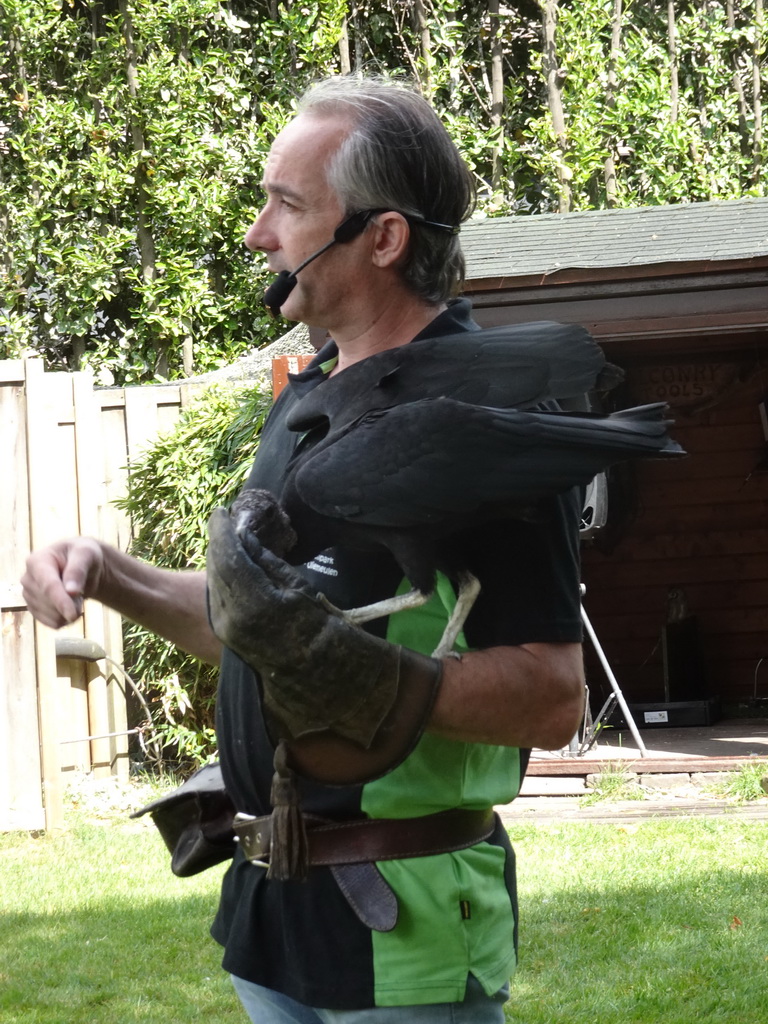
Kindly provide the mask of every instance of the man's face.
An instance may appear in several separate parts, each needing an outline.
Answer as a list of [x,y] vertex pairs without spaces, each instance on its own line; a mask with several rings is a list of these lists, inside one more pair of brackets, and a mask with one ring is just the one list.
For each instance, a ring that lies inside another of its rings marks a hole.
[[[331,239],[345,212],[327,181],[328,162],[348,132],[347,122],[301,114],[279,134],[272,145],[265,167],[262,184],[266,195],[266,204],[244,238],[248,249],[265,251],[271,271],[292,270]],[[354,274],[354,261],[350,266],[350,245],[339,245],[332,248],[297,275],[298,283],[280,310],[287,319],[300,320],[311,325],[329,327],[349,282],[349,273]]]

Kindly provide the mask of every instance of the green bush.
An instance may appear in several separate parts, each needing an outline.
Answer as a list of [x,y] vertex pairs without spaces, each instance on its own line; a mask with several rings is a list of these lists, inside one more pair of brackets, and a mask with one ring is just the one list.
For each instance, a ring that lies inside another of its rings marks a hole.
[[[32,350],[57,369],[93,369],[100,384],[134,384],[207,372],[274,338],[280,332],[259,301],[267,277],[264,263],[246,250],[241,240],[259,205],[258,183],[269,143],[291,114],[290,97],[314,76],[316,67],[331,67],[340,28],[339,4],[310,0],[287,13],[268,3],[223,4],[216,0],[69,0],[5,0],[0,7],[0,229],[0,358],[13,358]],[[311,46],[314,67],[306,60]]]
[[717,794],[741,803],[764,799],[768,794],[768,763],[757,759],[752,763],[745,764],[737,771],[727,773],[727,778],[712,787]]
[[[131,515],[134,531],[131,553],[156,565],[173,570],[204,569],[208,517],[215,507],[230,504],[248,475],[258,444],[259,433],[271,403],[271,388],[267,385],[217,385],[208,389],[185,409],[173,430],[158,439],[132,466],[127,496],[116,503]],[[194,765],[203,762],[215,751],[214,716],[217,671],[137,625],[125,628],[125,664],[144,690],[172,759]]]
[[[421,5],[390,0],[136,0],[5,0],[0,5],[0,331],[0,359],[36,352],[54,369],[93,368],[99,383],[132,384],[208,371],[273,338],[279,329],[263,313],[264,264],[245,251],[241,239],[260,202],[257,190],[267,146],[291,114],[295,98],[311,80],[341,71],[343,50],[353,68],[416,77],[466,157],[478,184],[480,210],[486,214],[547,212],[565,204],[576,210],[766,195],[765,136],[760,118],[765,101],[766,14],[748,2],[674,4],[677,85],[672,85],[667,5],[560,0],[556,39],[557,89],[545,82],[543,3],[533,0],[499,7],[498,17],[483,0],[431,0]],[[563,131],[553,129],[554,91],[563,105]],[[621,10],[617,50],[611,51],[612,21]],[[614,195],[607,193],[606,159],[613,164]]]

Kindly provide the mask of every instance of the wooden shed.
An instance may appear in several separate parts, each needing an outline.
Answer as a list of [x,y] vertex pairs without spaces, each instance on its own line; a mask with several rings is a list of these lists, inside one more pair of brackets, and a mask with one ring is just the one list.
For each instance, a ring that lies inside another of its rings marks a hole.
[[[768,199],[750,198],[744,200],[473,221],[461,232],[468,263],[468,291],[482,326],[546,319],[584,324],[627,374],[616,404],[667,401],[675,421],[673,433],[690,454],[685,460],[645,464],[632,471],[611,474],[607,526],[583,544],[583,579],[587,587],[585,606],[628,700],[637,704],[717,698],[727,707],[768,695]],[[592,691],[603,689],[598,666],[587,660]]]

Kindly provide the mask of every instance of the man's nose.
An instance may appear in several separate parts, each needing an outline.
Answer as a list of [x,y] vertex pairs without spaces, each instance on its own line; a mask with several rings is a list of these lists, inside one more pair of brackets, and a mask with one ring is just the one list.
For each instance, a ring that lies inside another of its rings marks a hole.
[[269,251],[277,248],[277,244],[270,231],[268,225],[268,218],[265,216],[266,210],[262,210],[258,215],[256,219],[247,231],[244,238],[244,243],[249,250],[254,251]]

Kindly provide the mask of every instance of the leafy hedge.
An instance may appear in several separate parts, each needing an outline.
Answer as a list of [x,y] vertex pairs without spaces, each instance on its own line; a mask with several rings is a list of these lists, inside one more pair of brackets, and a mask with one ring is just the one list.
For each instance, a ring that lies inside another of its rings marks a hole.
[[472,168],[479,188],[479,210],[486,215],[685,202],[768,194],[764,125],[766,29],[765,7],[746,0],[695,0],[674,4],[588,0],[520,0],[511,6],[483,0],[105,0],[4,0],[0,7],[0,316],[0,359],[35,351],[56,369],[93,368],[100,383],[131,384],[207,371],[273,339],[280,330],[262,312],[263,262],[244,251],[242,237],[259,204],[258,183],[270,140],[290,116],[295,98],[311,80],[349,68],[414,76],[432,101]]
[[[116,503],[133,517],[134,537],[130,553],[169,569],[203,569],[205,562],[207,520],[214,507],[229,504],[244,483],[257,448],[259,432],[271,404],[271,388],[267,385],[217,385],[207,390],[186,408],[172,431],[158,439],[132,467],[127,496]],[[214,713],[217,672],[141,627],[128,626],[125,637],[125,663],[145,691],[173,759],[194,764],[204,760],[215,750]]]
[[223,4],[216,0],[4,0],[0,8],[0,202],[0,358],[11,358],[32,350],[59,369],[93,368],[100,384],[132,384],[210,371],[275,337],[283,329],[271,322],[260,300],[265,278],[264,262],[248,253],[241,241],[259,203],[258,188],[265,152],[291,111],[290,95],[312,76],[315,66],[329,66],[338,33],[338,3],[316,0],[270,17],[271,4]]

